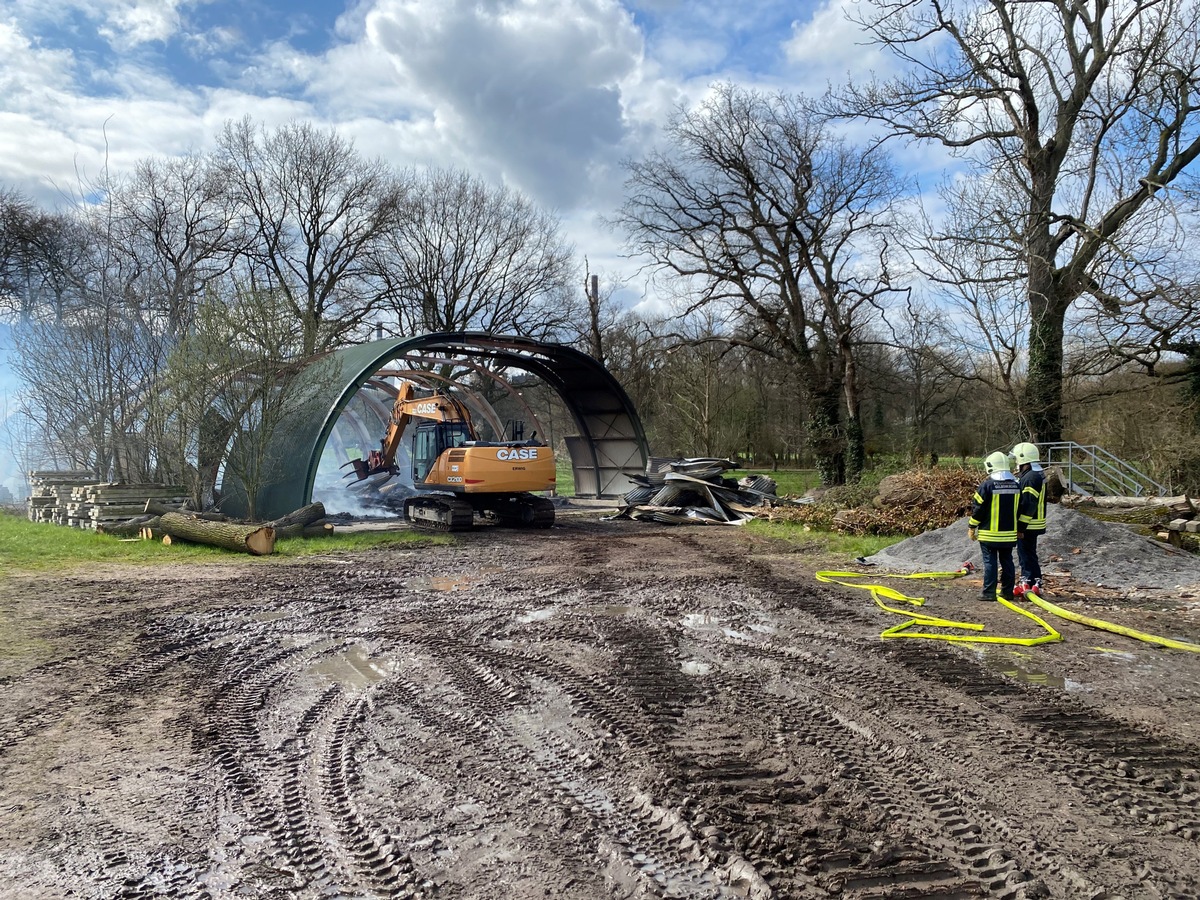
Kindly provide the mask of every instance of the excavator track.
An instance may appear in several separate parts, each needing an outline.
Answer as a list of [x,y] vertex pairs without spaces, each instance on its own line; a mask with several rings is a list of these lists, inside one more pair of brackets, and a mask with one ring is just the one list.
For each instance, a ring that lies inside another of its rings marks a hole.
[[405,501],[404,508],[405,519],[415,527],[423,530],[440,531],[456,531],[471,529],[474,523],[474,510],[470,504],[451,496],[438,496],[429,495],[410,498]]
[[550,500],[527,493],[523,493],[504,498],[488,510],[494,513],[499,524],[508,527],[535,528],[551,528],[555,518],[554,505]]

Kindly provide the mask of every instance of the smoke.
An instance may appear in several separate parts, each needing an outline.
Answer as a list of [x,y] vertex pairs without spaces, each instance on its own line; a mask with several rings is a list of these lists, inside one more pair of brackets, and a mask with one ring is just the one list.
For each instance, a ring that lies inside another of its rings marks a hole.
[[313,500],[321,502],[329,515],[343,514],[361,518],[373,518],[403,515],[403,500],[414,493],[412,486],[399,476],[375,476],[362,481],[331,482],[324,481],[314,487]]

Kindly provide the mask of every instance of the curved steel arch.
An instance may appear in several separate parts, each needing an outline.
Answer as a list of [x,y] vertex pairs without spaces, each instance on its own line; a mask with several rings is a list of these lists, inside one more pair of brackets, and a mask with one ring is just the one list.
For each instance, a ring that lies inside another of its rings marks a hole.
[[[327,441],[344,409],[373,375],[391,361],[407,354],[445,352],[468,358],[480,358],[537,375],[557,392],[574,419],[580,435],[566,438],[575,478],[576,497],[614,498],[632,487],[631,477],[644,473],[649,456],[645,433],[634,406],[615,378],[594,358],[567,346],[517,337],[471,332],[429,334],[410,338],[375,341],[331,352],[310,362],[290,384],[285,413],[255,452],[262,469],[278,476],[263,479],[256,493],[255,514],[260,520],[274,519],[311,502],[316,476]],[[227,469],[222,484],[221,510],[243,518],[249,510],[247,487],[241,476]],[[231,454],[241,459],[251,452],[250,438],[234,446]]]

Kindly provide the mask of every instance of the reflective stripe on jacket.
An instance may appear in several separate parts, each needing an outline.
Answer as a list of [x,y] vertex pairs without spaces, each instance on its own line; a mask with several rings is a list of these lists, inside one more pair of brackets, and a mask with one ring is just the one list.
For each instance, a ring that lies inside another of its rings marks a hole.
[[1015,543],[1017,539],[1018,507],[1021,494],[1020,484],[1014,479],[997,480],[989,477],[977,490],[973,497],[974,506],[968,522],[970,526],[978,529],[977,536],[980,542]]
[[1021,496],[1019,507],[1019,527],[1021,531],[1036,534],[1044,533],[1046,529],[1045,498],[1044,476],[1042,472],[1032,469],[1020,477]]

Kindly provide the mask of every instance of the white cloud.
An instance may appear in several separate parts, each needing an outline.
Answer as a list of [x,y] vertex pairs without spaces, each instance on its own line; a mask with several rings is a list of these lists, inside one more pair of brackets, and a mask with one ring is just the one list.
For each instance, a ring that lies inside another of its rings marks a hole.
[[584,187],[582,176],[592,159],[617,153],[627,135],[621,85],[636,74],[642,50],[641,39],[627,12],[614,0],[529,0],[503,7],[464,0],[381,0],[365,18],[365,41],[392,61],[398,85],[408,90],[417,114],[434,116],[463,153],[506,172],[511,180],[544,202],[554,206],[574,204]]
[[181,22],[180,7],[184,5],[183,0],[119,0],[106,4],[95,4],[90,8],[104,15],[104,23],[100,28],[100,33],[106,37],[116,49],[125,49],[153,41],[165,42],[179,30]]
[[797,67],[833,80],[840,80],[847,75],[862,76],[889,64],[889,60],[876,48],[867,44],[867,37],[861,27],[847,18],[847,6],[854,0],[828,0],[806,21],[793,22],[791,38],[783,44],[787,59]]
[[[747,84],[783,59],[783,41],[802,49],[806,29],[787,30],[795,4],[786,0],[688,0],[348,0],[324,47],[314,26],[297,39],[266,40],[253,32],[255,17],[236,10],[201,30],[187,24],[189,13],[208,0],[6,0],[11,23],[0,23],[0,184],[13,185],[52,205],[55,185],[74,185],[77,170],[95,178],[105,163],[118,174],[143,157],[205,150],[226,122],[248,115],[268,128],[297,119],[339,128],[367,156],[378,156],[398,167],[432,165],[461,167],[486,180],[510,185],[562,215],[572,239],[598,272],[620,269],[618,238],[599,227],[596,216],[610,213],[622,202],[622,159],[640,156],[677,103],[701,99],[712,81],[731,78]],[[95,63],[99,34],[123,51],[106,66]],[[169,67],[155,43],[169,40],[189,65]],[[78,36],[77,51],[49,49],[31,36],[52,33],[58,44]],[[175,81],[199,65],[218,87]],[[286,17],[287,0],[254,0]],[[827,33],[812,32],[812,39],[833,40]]]

